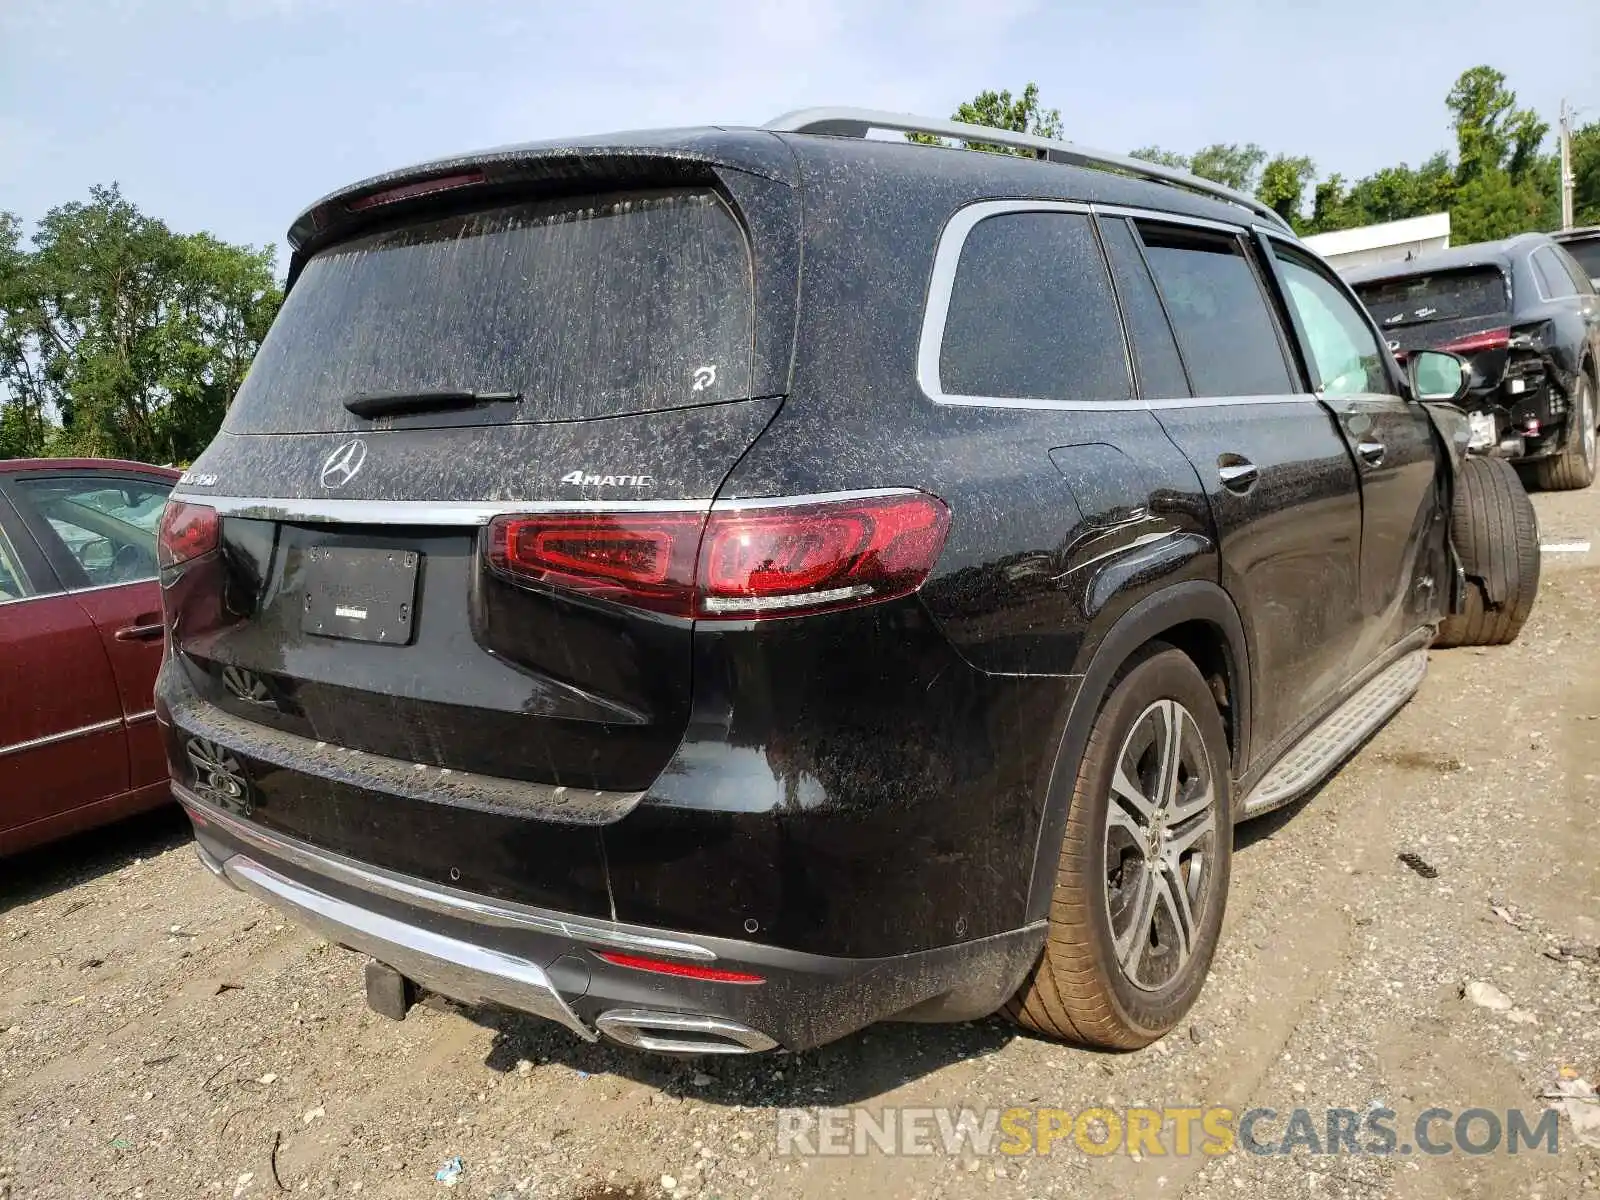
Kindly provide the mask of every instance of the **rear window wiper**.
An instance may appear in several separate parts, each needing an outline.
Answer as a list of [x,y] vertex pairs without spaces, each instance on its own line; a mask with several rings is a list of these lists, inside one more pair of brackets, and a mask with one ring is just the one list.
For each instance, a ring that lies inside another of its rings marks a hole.
[[350,396],[343,401],[343,406],[353,414],[364,418],[461,409],[489,403],[515,401],[521,399],[521,393],[513,391],[484,391],[440,389],[429,391],[407,391],[363,393]]

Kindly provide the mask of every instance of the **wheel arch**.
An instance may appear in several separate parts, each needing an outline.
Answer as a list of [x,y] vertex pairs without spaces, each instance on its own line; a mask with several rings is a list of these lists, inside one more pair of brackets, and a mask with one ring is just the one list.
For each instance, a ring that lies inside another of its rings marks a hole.
[[1076,781],[1076,765],[1082,760],[1095,719],[1122,667],[1142,648],[1155,640],[1170,643],[1191,658],[1216,695],[1220,685],[1226,696],[1218,700],[1231,747],[1233,778],[1240,776],[1249,763],[1252,685],[1244,627],[1233,601],[1220,585],[1202,579],[1175,584],[1141,600],[1111,624],[1087,653],[1079,685],[1070,706],[1050,772],[1032,862],[1026,914],[1029,922],[1047,917],[1055,878],[1054,868],[1066,823],[1067,809]]

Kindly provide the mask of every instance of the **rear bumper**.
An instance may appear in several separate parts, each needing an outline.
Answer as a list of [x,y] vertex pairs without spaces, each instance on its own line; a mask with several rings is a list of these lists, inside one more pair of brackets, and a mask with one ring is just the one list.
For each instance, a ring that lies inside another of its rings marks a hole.
[[[590,1042],[600,1034],[643,1049],[744,1054],[780,1045],[796,1051],[836,1039],[881,1019],[966,1020],[991,1013],[1013,992],[1043,945],[1044,924],[959,944],[879,959],[836,958],[727,939],[688,935],[555,912],[489,898],[382,870],[283,836],[221,810],[180,786],[173,789],[195,824],[201,861],[221,880],[286,912],[329,940],[387,963],[425,989],[470,1004],[491,1003],[549,1019]],[[603,951],[762,976],[761,984],[729,983],[659,974],[606,962]]]

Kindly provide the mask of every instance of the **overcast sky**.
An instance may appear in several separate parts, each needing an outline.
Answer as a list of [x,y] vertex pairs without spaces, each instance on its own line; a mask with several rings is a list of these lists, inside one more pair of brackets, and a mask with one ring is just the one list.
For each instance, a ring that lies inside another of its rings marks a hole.
[[132,201],[182,232],[207,229],[228,240],[280,247],[287,224],[304,205],[337,186],[391,167],[472,148],[579,133],[694,123],[757,124],[785,110],[816,104],[856,104],[943,116],[980,89],[1038,83],[1046,104],[1061,108],[1067,138],[1117,152],[1152,143],[1186,152],[1211,141],[1255,141],[1269,150],[1311,154],[1321,171],[1356,176],[1398,161],[1416,163],[1452,142],[1442,98],[1461,69],[1489,62],[1553,125],[1563,94],[1600,119],[1600,0],[1336,0],[1128,0],[1100,5],[1021,0],[706,0],[565,0],[0,0],[0,207],[33,222],[54,204],[85,197],[92,183],[118,181]]

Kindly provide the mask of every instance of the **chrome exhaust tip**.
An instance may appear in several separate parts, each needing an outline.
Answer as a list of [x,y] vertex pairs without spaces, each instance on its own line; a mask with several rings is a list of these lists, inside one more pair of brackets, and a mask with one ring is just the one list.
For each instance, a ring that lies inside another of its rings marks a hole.
[[652,1052],[676,1054],[753,1054],[777,1047],[776,1041],[768,1036],[741,1024],[723,1018],[693,1014],[630,1009],[613,1009],[599,1016],[595,1023],[598,1032],[623,1045]]

